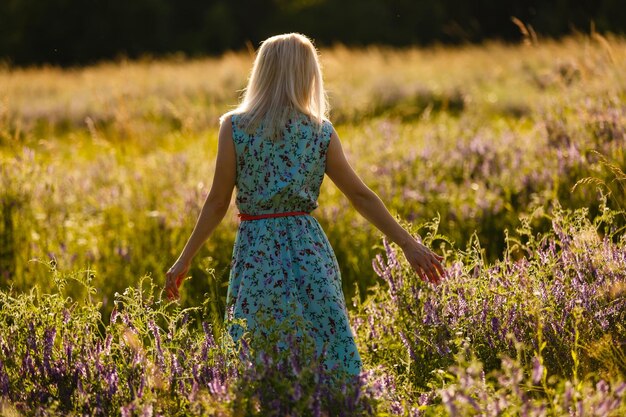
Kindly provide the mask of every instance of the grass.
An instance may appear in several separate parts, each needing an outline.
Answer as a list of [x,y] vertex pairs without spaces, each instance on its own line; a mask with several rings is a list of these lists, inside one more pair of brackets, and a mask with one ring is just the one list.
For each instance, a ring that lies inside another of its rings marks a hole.
[[[613,405],[601,401],[621,401],[620,383],[624,381],[624,331],[621,327],[624,277],[613,254],[623,250],[626,119],[626,40],[592,34],[556,41],[540,39],[528,45],[485,44],[478,46],[395,49],[380,47],[349,49],[339,46],[321,52],[334,123],[354,168],[397,216],[445,256],[454,278],[437,291],[418,284],[403,265],[390,277],[379,264],[377,274],[371,263],[383,252],[390,256],[395,252],[382,244],[380,233],[361,219],[329,181],[324,182],[316,215],[326,232],[341,265],[345,298],[352,301],[351,320],[371,375],[362,389],[369,403],[352,404],[362,414],[370,407],[396,415],[493,414],[505,398],[509,416],[524,411],[563,415],[579,401],[587,412]],[[145,321],[136,329],[142,344],[153,350],[155,337],[143,309],[160,309],[169,322],[158,322],[166,331],[173,322],[171,306],[154,305],[164,275],[187,239],[212,181],[219,115],[233,107],[244,84],[253,58],[248,53],[230,53],[218,58],[125,61],[65,70],[53,67],[0,69],[0,284],[4,330],[34,325],[33,338],[41,338],[54,325],[59,335],[50,355],[62,362],[67,323],[42,323],[44,300],[60,297],[52,309],[58,318],[66,308],[80,322],[93,327],[95,336],[79,342],[90,347],[110,335],[120,354],[109,358],[110,367],[132,362],[133,348],[124,345],[124,329],[108,322],[115,305],[131,305]],[[232,246],[237,223],[233,207],[196,259],[182,293],[181,308],[192,308],[189,331],[167,349],[204,340],[203,321],[220,336]],[[133,397],[126,388],[108,396],[110,410],[157,408],[164,412],[184,397],[186,414],[216,407],[228,414],[238,407],[266,408],[259,369],[230,376],[222,397],[209,389],[209,379],[197,379],[198,389],[208,389],[203,401],[189,397],[193,384],[157,395],[161,386],[151,376],[115,368],[128,385],[144,377],[158,388],[153,396]],[[599,285],[597,297],[587,294],[591,312],[608,315],[608,328],[564,304],[579,299],[580,285],[555,301],[556,278],[568,283],[582,271],[588,285]],[[0,356],[12,385],[29,350],[27,331],[1,333],[20,349]],[[62,411],[93,408],[97,389],[63,399],[57,390],[50,394]],[[122,298],[147,274],[155,283],[149,303]],[[19,392],[41,393],[51,375],[37,370]],[[491,322],[511,314],[516,304],[527,307],[512,320],[520,329],[509,333]],[[2,409],[31,413],[20,402],[35,400],[5,394]],[[291,411],[305,414],[316,407],[303,400]],[[315,398],[315,383],[305,377],[301,385]],[[33,313],[11,321],[9,313],[23,308]],[[397,294],[388,293],[399,273],[404,277]],[[85,367],[94,366],[94,354],[84,354]],[[576,263],[585,258],[597,272]],[[564,327],[561,335],[553,333],[555,322]],[[485,323],[472,321],[486,310]],[[201,356],[193,356],[187,364],[200,363]],[[437,326],[422,321],[437,316]],[[237,380],[249,380],[248,392]],[[58,286],[64,276],[73,284]],[[437,340],[437,349],[422,342]],[[171,357],[162,365],[171,372]],[[82,384],[96,384],[86,376]]]

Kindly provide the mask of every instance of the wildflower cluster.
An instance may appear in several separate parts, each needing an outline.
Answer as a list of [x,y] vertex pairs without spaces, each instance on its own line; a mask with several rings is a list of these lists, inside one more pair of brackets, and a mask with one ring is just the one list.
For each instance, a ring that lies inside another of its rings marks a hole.
[[[385,243],[386,257],[378,255],[372,264],[387,288],[378,288],[366,303],[359,306],[360,314],[355,320],[361,343],[360,348],[372,363],[382,364],[393,371],[408,389],[436,394],[451,415],[466,415],[459,408],[461,402],[479,414],[497,415],[505,410],[526,415],[543,415],[540,411],[549,409],[553,415],[584,415],[584,410],[608,410],[606,414],[621,407],[626,387],[626,363],[622,349],[626,334],[623,324],[626,317],[626,246],[623,230],[615,227],[615,213],[606,210],[592,222],[586,209],[571,211],[556,206],[550,216],[552,232],[537,236],[524,224],[518,231],[519,237],[507,239],[508,249],[501,260],[491,264],[484,262],[478,242],[473,242],[465,251],[446,250],[449,278],[437,288],[422,283],[392,245]],[[430,241],[437,236],[435,222],[426,233]]]
[[225,332],[215,329],[206,322],[197,322],[194,309],[173,309],[154,297],[155,287],[148,278],[137,287],[116,296],[116,305],[106,325],[99,318],[99,305],[87,301],[77,303],[63,296],[62,291],[52,294],[42,294],[36,289],[27,294],[0,293],[0,409],[12,409],[27,414],[53,412],[63,415],[200,415],[319,416],[330,413],[337,415],[372,415],[377,392],[371,385],[367,374],[350,378],[339,379],[322,365],[321,357],[316,357],[293,339],[287,339],[288,348],[279,352],[275,345],[260,340],[250,343],[243,337],[237,347]]

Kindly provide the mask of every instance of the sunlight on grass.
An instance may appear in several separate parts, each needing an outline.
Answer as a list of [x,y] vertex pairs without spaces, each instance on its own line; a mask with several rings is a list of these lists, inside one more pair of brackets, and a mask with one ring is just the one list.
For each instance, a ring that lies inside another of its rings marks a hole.
[[[165,272],[187,239],[212,182],[219,115],[236,105],[253,59],[248,53],[230,53],[218,58],[107,62],[84,68],[0,68],[0,414],[19,415],[30,407],[47,407],[61,414],[99,407],[101,414],[174,413],[180,405],[186,414],[261,415],[274,406],[263,381],[280,393],[284,414],[315,415],[315,410],[348,404],[357,415],[384,412],[394,415],[542,415],[619,415],[624,412],[625,374],[625,245],[626,97],[626,39],[593,34],[527,45],[509,45],[493,42],[478,46],[394,49],[383,47],[352,49],[339,46],[321,51],[334,122],[352,166],[398,218],[446,258],[451,280],[435,290],[423,284],[408,269],[394,247],[383,244],[380,233],[360,217],[328,179],[324,183],[315,215],[323,226],[338,257],[353,327],[368,370],[355,391],[323,391],[316,368],[287,358],[279,370],[252,366],[218,345],[232,249],[237,223],[234,206],[194,261],[178,307],[164,305],[158,289]],[[280,374],[286,372],[299,383],[286,389]],[[99,381],[99,377],[115,382],[115,391]],[[128,391],[127,386],[144,386],[145,392]],[[232,364],[233,374],[223,374],[225,363]]]

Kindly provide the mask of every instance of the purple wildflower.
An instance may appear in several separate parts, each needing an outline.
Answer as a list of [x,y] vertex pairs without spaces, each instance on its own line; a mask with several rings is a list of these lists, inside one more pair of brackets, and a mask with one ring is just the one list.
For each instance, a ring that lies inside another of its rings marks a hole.
[[69,310],[68,310],[64,308],[63,311],[63,324],[67,325],[66,324],[70,322],[71,316]]
[[399,331],[399,335],[402,342],[404,346],[407,350],[411,359],[411,360],[416,361],[418,360],[417,356],[414,351],[409,341],[405,335],[403,331]]
[[540,361],[538,357],[535,356],[533,359],[533,363],[532,380],[534,384],[538,384],[541,382],[544,372],[544,368]]
[[23,359],[22,364],[22,374],[25,375],[29,375],[34,378],[36,377],[36,371],[33,360],[31,356],[30,352],[27,351],[26,354]]
[[43,358],[44,368],[49,376],[53,373],[50,365],[50,363],[52,357],[54,342],[56,335],[56,328],[48,328],[44,331],[44,335]]
[[155,320],[149,320],[148,325],[149,329],[152,331],[155,341],[156,353],[156,358],[157,364],[163,371],[165,368],[165,362],[164,355],[161,344],[161,338],[159,330],[154,321]]
[[6,374],[2,360],[0,358],[0,396],[5,396],[5,397],[9,395],[10,387],[10,383],[8,375]]
[[106,356],[110,355],[111,351],[111,347],[113,338],[113,336],[110,332],[106,337],[104,345],[104,349],[103,351]]
[[107,393],[109,397],[113,397],[117,391],[118,389],[119,378],[116,370],[114,366],[110,371],[106,373],[105,380],[107,384]]
[[117,303],[112,310],[110,318],[110,324],[112,325],[116,323],[117,321],[118,316],[118,312]]

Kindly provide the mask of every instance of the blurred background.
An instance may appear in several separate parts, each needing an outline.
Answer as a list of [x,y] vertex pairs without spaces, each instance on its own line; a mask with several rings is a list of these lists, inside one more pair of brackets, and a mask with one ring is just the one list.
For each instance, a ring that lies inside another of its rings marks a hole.
[[401,46],[438,42],[455,44],[496,39],[517,41],[523,36],[511,20],[512,15],[545,36],[557,37],[580,30],[588,32],[592,22],[598,32],[623,33],[626,27],[626,8],[621,0],[476,0],[471,2],[460,0],[236,0],[1,0],[0,5],[0,57],[15,65],[51,63],[67,66],[123,57],[160,56],[181,52],[189,56],[218,54],[227,50],[257,47],[259,42],[271,35],[289,31],[298,31],[313,37],[321,47],[338,43],[354,46],[374,43]]

